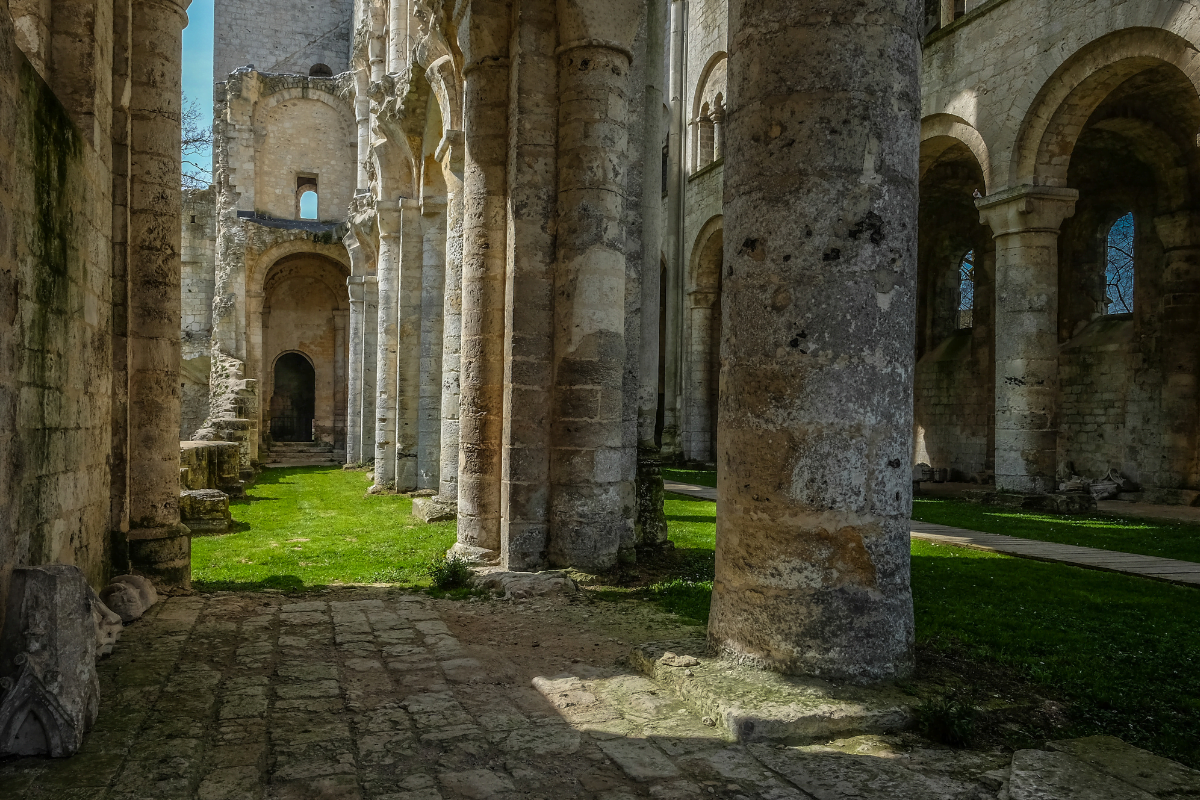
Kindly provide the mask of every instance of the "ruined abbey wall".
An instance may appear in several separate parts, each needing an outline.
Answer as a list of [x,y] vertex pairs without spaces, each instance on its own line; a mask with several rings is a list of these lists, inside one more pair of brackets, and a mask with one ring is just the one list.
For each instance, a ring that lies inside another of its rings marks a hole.
[[299,5],[288,2],[251,4],[232,0],[215,0],[214,83],[223,81],[234,70],[251,65],[263,72],[308,75],[313,65],[324,64],[335,75],[346,70],[350,53],[352,0],[317,0]]

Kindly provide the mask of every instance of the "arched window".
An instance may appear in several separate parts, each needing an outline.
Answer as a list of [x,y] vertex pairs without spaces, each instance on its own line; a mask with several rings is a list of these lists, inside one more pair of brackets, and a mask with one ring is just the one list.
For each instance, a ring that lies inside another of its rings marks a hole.
[[1106,269],[1105,273],[1106,313],[1110,315],[1133,312],[1134,277],[1134,237],[1135,227],[1132,213],[1126,213],[1115,221],[1109,229],[1106,244]]
[[957,329],[968,329],[973,327],[973,318],[975,287],[975,254],[973,250],[966,253],[960,262],[959,269],[957,324]]
[[330,67],[322,63],[318,63],[310,66],[309,76],[314,77],[332,77],[333,73]]
[[300,219],[309,219],[314,220],[318,219],[318,195],[316,191],[308,190],[301,195],[300,202]]

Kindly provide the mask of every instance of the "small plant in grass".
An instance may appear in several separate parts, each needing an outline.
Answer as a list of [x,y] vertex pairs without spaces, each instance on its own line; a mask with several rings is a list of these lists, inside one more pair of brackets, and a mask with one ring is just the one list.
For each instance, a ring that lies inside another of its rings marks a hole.
[[931,740],[949,746],[959,748],[968,746],[974,738],[978,713],[974,706],[959,701],[949,696],[937,696],[929,699],[916,708],[917,728],[922,735]]
[[431,580],[434,587],[439,590],[446,591],[465,588],[470,586],[473,578],[473,574],[468,562],[455,555],[448,557],[444,555],[433,559],[426,565],[424,572]]

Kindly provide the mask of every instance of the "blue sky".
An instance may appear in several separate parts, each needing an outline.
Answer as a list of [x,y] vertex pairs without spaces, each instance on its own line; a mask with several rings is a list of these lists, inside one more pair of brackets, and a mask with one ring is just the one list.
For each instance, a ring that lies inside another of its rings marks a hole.
[[213,34],[214,30],[213,17],[214,0],[192,0],[187,12],[189,23],[183,34],[183,54],[182,81],[184,97],[188,100],[196,100],[202,112],[204,126],[211,126],[212,116]]

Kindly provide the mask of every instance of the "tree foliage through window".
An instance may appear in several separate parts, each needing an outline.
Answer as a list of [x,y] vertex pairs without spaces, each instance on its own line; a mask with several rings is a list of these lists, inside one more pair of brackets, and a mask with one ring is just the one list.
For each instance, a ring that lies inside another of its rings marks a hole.
[[1106,294],[1107,314],[1133,313],[1134,273],[1134,219],[1132,213],[1127,213],[1114,222],[1108,232],[1106,252]]
[[959,299],[957,313],[957,327],[961,329],[973,327],[974,292],[975,288],[975,255],[973,250],[966,252],[959,265]]

